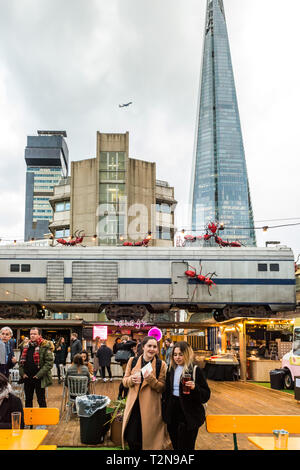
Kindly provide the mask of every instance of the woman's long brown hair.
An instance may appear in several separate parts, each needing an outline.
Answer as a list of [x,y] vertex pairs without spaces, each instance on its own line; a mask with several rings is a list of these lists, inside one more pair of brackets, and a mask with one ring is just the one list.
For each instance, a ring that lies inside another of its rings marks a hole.
[[179,348],[183,355],[184,361],[183,369],[183,373],[185,373],[190,367],[193,363],[194,357],[194,353],[192,348],[187,342],[183,341],[179,342],[176,342],[173,347],[171,355],[170,364],[170,368],[171,366],[174,370],[178,366],[177,365],[174,360],[174,354],[175,348]]

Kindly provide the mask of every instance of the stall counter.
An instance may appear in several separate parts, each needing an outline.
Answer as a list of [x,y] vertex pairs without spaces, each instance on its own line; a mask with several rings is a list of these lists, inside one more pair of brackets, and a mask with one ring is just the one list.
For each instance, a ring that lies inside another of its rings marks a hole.
[[270,382],[270,371],[276,369],[281,369],[281,360],[273,360],[253,358],[249,358],[249,380],[260,382]]

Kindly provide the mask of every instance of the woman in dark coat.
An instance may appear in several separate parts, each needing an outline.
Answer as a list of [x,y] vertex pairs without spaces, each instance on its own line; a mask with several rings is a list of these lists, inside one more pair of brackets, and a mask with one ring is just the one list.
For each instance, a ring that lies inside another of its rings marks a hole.
[[[210,390],[208,386],[204,375],[201,369],[193,364],[194,353],[190,345],[186,341],[175,343],[172,351],[170,365],[167,372],[166,379],[166,387],[163,398],[163,415],[172,443],[174,450],[194,450],[199,427],[205,422],[205,410],[203,404],[209,400],[210,396]],[[190,374],[190,378],[185,384],[189,393],[185,394],[183,388],[182,375],[186,373]]]
[[0,373],[0,429],[11,429],[11,412],[21,412],[21,429],[25,428],[24,427],[24,416],[22,403],[21,399],[13,394],[11,386],[8,381],[7,377],[3,374]]
[[57,369],[58,383],[61,383],[61,378],[60,365],[66,366],[67,348],[67,347],[65,343],[65,339],[66,338],[62,337],[60,338],[59,338],[58,342],[55,348],[55,359],[54,363],[55,363]]

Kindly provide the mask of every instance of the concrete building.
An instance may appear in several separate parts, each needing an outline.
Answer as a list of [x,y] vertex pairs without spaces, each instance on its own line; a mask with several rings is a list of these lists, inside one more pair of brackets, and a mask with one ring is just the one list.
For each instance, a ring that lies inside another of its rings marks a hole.
[[174,213],[177,202],[174,198],[174,188],[169,186],[168,182],[156,180],[156,163],[129,158],[129,133],[121,134],[106,134],[97,132],[97,141],[96,158],[71,162],[71,177],[66,180],[62,180],[59,185],[54,188],[54,195],[50,200],[54,213],[54,218],[49,227],[55,238],[71,235],[80,230],[85,233],[84,245],[88,246],[105,245],[121,245],[125,240],[134,242],[142,240],[151,232],[152,238],[151,242],[152,246],[168,246],[173,245],[174,233]]
[[49,221],[52,221],[53,211],[49,203],[49,199],[53,194],[53,188],[59,182],[62,177],[66,177],[68,173],[69,154],[67,145],[65,139],[67,135],[65,131],[37,131],[38,136],[28,136],[25,151],[25,159],[27,167],[26,176],[25,220],[24,240],[27,241],[33,239],[42,239],[48,231]]
[[56,238],[70,237],[70,187],[71,177],[66,178],[62,178],[59,182],[53,189],[53,196],[49,197],[49,202],[53,211],[53,221],[49,224],[49,228]]

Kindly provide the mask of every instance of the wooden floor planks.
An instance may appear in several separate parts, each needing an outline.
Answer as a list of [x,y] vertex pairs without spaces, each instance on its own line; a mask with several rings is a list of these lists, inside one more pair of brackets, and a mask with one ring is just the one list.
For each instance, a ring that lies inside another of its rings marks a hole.
[[[284,392],[265,388],[255,384],[247,382],[224,382],[208,381],[211,391],[211,398],[208,403],[207,413],[212,414],[283,414],[300,414],[300,406],[293,396]],[[48,427],[49,432],[43,444],[56,444],[61,447],[79,447],[84,445],[80,442],[80,428],[79,419],[75,417],[66,423],[63,415],[58,425]],[[207,433],[206,429],[204,424],[199,431],[196,446],[196,450],[233,450],[233,442],[232,435],[214,434]],[[115,380],[111,383],[97,382],[95,394],[106,395],[112,400],[117,399],[120,380]],[[48,389],[48,398],[47,403],[49,407],[51,406],[60,408],[62,393],[62,386],[56,383]],[[246,435],[238,435],[238,442],[240,450],[258,450],[255,446],[248,441]],[[105,441],[105,445],[109,446],[113,445],[108,436]],[[37,406],[36,402],[33,406]]]

